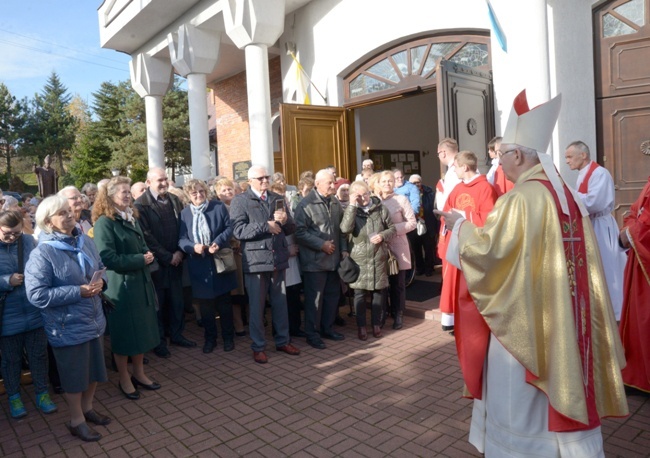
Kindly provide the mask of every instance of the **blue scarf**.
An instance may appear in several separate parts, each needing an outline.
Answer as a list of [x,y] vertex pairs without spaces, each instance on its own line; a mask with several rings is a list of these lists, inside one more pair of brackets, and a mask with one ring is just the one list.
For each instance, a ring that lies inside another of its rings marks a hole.
[[57,249],[64,251],[68,251],[75,252],[84,277],[86,276],[85,261],[89,265],[92,270],[94,264],[93,259],[87,254],[82,250],[84,243],[84,236],[79,236],[81,237],[76,238],[78,246],[79,247],[75,247],[69,244],[59,240],[42,241],[41,243],[47,244],[52,246]]
[[193,216],[192,233],[195,243],[196,243],[208,246],[211,244],[211,232],[204,213],[209,205],[207,200],[198,207],[190,204],[190,206]]

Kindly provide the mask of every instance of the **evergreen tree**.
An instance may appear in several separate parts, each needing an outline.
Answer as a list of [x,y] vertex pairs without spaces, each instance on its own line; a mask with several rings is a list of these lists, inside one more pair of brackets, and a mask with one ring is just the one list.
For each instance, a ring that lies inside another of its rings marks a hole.
[[38,157],[39,164],[45,156],[49,155],[57,162],[60,175],[65,175],[64,160],[68,158],[75,142],[75,138],[78,121],[69,111],[71,96],[67,93],[67,89],[61,82],[57,74],[52,72],[41,94],[35,96],[29,116],[24,138],[25,142],[24,154]]
[[10,92],[6,85],[0,82],[0,154],[6,163],[6,178],[8,183],[11,183],[11,175],[12,171],[11,162],[12,158],[15,157],[17,148],[20,144],[22,135],[22,131],[26,123],[25,102],[20,102]]

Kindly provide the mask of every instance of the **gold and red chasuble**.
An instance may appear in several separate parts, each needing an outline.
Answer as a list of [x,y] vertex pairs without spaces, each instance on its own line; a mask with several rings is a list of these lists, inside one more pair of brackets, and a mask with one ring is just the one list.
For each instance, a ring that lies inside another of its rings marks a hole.
[[[472,358],[478,352],[484,354],[490,335],[495,337],[527,371],[529,384],[544,392],[552,409],[549,430],[561,432],[589,429],[597,418],[628,415],[627,403],[620,372],[625,363],[594,234],[588,216],[580,217],[575,201],[568,195],[572,208],[569,227],[562,224],[556,199],[543,182],[549,181],[539,164],[520,176],[514,189],[500,198],[487,218],[483,228],[466,221],[461,224],[458,233],[458,244],[462,271],[476,308],[459,309],[455,319],[461,321],[463,344],[467,344],[469,358],[460,359],[468,396],[480,398],[485,359]],[[583,240],[568,258],[564,252],[570,248],[564,238],[579,238]],[[580,269],[570,274],[568,259]],[[566,237],[563,228],[573,231],[573,236]],[[582,228],[573,223],[581,218]]]

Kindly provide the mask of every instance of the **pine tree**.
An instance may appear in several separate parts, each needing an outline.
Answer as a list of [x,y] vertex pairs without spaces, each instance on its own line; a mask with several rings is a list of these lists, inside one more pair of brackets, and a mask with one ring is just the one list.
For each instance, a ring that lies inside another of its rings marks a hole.
[[24,153],[38,158],[39,164],[46,155],[50,155],[58,163],[59,175],[65,175],[64,160],[68,158],[75,142],[75,138],[78,121],[69,111],[71,96],[67,93],[67,89],[61,82],[57,74],[52,72],[41,94],[37,94],[33,100],[24,137],[25,141]]

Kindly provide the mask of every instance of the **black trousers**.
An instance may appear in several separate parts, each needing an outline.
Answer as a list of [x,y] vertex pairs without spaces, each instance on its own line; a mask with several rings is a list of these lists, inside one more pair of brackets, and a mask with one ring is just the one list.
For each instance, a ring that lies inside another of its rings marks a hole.
[[234,332],[233,313],[230,293],[225,293],[213,299],[196,299],[200,306],[201,318],[204,330],[204,337],[206,342],[216,342],[218,335],[217,327],[215,317],[217,312],[219,314],[222,337],[224,342],[234,342]]
[[366,327],[367,296],[371,295],[371,322],[373,326],[379,326],[381,323],[383,309],[385,290],[371,290],[354,289],[354,303],[356,314],[357,327]]

